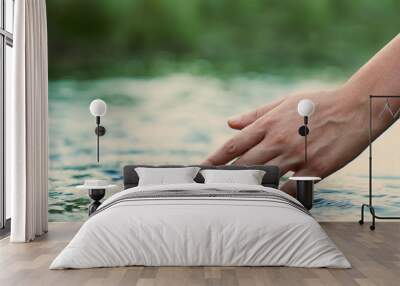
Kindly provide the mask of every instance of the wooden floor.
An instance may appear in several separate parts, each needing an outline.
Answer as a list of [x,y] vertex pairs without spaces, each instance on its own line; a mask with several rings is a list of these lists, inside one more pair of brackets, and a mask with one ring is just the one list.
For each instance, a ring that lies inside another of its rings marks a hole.
[[0,241],[0,286],[35,285],[69,286],[82,285],[165,285],[169,286],[188,285],[283,285],[382,285],[386,286],[395,285],[400,285],[400,222],[378,222],[377,229],[373,232],[369,230],[368,225],[360,226],[356,223],[322,223],[323,227],[344,253],[352,264],[353,268],[348,270],[334,269],[310,269],[279,267],[133,267],[78,270],[48,270],[49,264],[68,242],[80,227],[81,223],[50,223],[50,231],[46,236],[32,243],[26,244],[10,244],[7,238]]

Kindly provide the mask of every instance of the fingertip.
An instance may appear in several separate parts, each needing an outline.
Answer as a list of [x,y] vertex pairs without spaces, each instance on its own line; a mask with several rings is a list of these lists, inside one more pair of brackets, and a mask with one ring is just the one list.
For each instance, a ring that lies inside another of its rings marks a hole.
[[207,159],[201,163],[201,165],[206,166],[213,166],[212,162],[208,159]]
[[287,181],[287,182],[283,184],[284,185],[280,187],[280,190],[294,197],[296,197],[296,186],[293,181]]
[[232,119],[228,119],[228,126],[233,129],[242,129],[242,127],[240,123],[240,120],[238,120],[235,118],[230,118]]

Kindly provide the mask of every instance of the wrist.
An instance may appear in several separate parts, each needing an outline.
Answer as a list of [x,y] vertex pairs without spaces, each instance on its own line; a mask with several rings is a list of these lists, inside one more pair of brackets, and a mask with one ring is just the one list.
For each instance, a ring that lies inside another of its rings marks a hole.
[[357,118],[353,118],[353,120],[359,120],[363,122],[360,126],[368,130],[369,126],[369,117],[372,116],[373,125],[372,126],[372,140],[376,138],[392,125],[393,122],[398,119],[398,115],[395,119],[387,109],[383,114],[382,112],[386,104],[388,101],[393,114],[399,110],[400,106],[400,98],[390,98],[386,99],[385,97],[372,99],[370,104],[370,95],[380,96],[387,95],[385,94],[377,94],[369,91],[364,87],[357,88],[354,83],[349,84],[347,83],[336,90],[338,102],[348,102],[348,105],[344,112],[352,113],[356,115],[357,113]]

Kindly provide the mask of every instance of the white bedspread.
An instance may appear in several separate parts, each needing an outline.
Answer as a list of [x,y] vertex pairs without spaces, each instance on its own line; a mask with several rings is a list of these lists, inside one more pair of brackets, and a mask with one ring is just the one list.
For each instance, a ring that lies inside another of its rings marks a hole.
[[158,198],[124,201],[111,205],[110,203],[131,192],[174,190],[201,190],[212,188],[219,190],[260,190],[273,194],[282,195],[296,203],[296,200],[280,191],[275,189],[251,185],[192,184],[137,187],[116,194],[108,199],[101,205],[104,209],[87,220],[69,244],[51,264],[50,269],[104,267],[135,265],[156,266],[192,266],[196,265],[233,266],[282,266],[350,268],[350,264],[313,217],[290,205],[256,198],[228,198]]

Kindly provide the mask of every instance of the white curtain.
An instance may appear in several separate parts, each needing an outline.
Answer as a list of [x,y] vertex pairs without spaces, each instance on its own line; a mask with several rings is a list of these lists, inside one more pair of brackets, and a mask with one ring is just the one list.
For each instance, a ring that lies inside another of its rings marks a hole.
[[47,29],[45,0],[16,0],[15,4],[14,41],[14,53],[13,92],[8,100],[6,115],[6,164],[8,171],[6,175],[7,186],[11,187],[11,233],[10,242],[27,242],[47,232],[48,227],[48,103],[47,52]]

